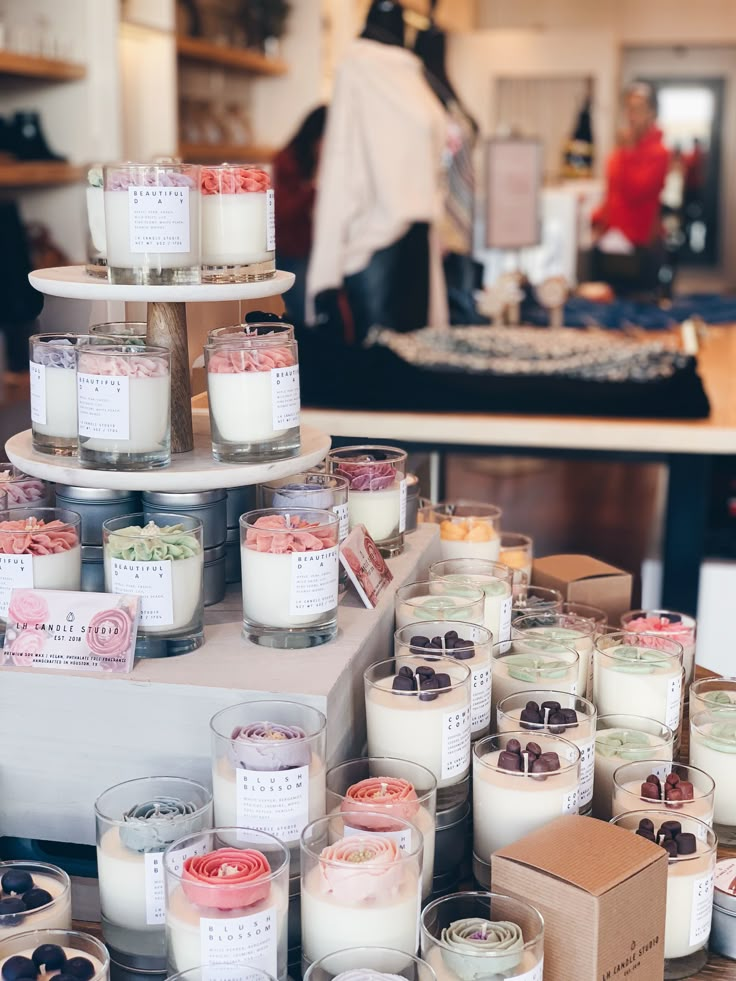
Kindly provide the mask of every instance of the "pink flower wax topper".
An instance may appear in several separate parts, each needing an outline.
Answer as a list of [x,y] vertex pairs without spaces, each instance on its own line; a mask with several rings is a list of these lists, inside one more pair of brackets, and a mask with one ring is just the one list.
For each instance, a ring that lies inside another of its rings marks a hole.
[[241,344],[226,342],[218,345],[217,349],[210,355],[207,371],[215,374],[270,371],[274,369],[293,366],[296,362],[295,353],[287,347],[259,347],[257,343],[250,343],[246,340]]
[[324,892],[331,894],[336,901],[351,904],[367,902],[374,904],[391,901],[401,887],[403,881],[402,854],[398,844],[392,839],[379,835],[360,836],[348,836],[322,849],[319,860],[320,881]]
[[271,183],[268,173],[258,168],[223,164],[218,167],[202,167],[200,174],[200,190],[203,195],[226,194],[263,193],[271,189]]
[[67,551],[80,543],[76,529],[58,519],[47,523],[42,519],[30,518],[0,521],[0,553],[17,555],[28,554],[40,556]]
[[221,848],[204,855],[189,857],[184,863],[182,878],[182,888],[188,900],[199,906],[216,908],[220,910],[232,910],[250,907],[269,897],[271,869],[268,860],[260,851],[253,849]]
[[337,545],[338,524],[322,526],[305,521],[297,516],[287,515],[263,515],[257,519],[253,525],[246,530],[245,546],[256,551],[277,554],[285,554],[295,552],[309,552],[330,548]]

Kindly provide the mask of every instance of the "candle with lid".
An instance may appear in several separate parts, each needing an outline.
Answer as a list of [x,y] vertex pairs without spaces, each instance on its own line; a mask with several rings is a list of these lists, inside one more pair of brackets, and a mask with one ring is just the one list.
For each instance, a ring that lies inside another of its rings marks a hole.
[[101,942],[88,934],[66,929],[40,929],[21,933],[0,942],[0,977],[5,981],[18,981],[37,978],[43,981],[59,976],[63,978],[75,977],[80,981],[109,981],[110,959],[107,951]]
[[77,390],[75,348],[87,342],[88,338],[70,333],[33,334],[29,340],[29,358],[31,421],[33,448],[38,452],[54,455],[71,456],[77,453]]
[[269,176],[265,171],[251,165],[236,165],[225,163],[218,166],[202,166],[200,174],[201,204],[201,256],[203,281],[216,283],[253,282],[272,278],[275,273],[275,235],[274,194]]
[[627,632],[632,632],[638,635],[641,643],[645,643],[654,648],[658,648],[660,638],[667,638],[681,644],[683,648],[683,665],[685,672],[685,684],[689,685],[693,679],[695,664],[696,638],[696,622],[694,618],[685,614],[664,610],[633,610],[621,615],[621,628]]
[[406,584],[395,591],[395,614],[396,628],[400,629],[411,624],[426,621],[454,620],[483,626],[484,619],[485,594],[478,587],[458,582],[446,582],[442,580],[426,580]]
[[310,965],[304,975],[304,981],[397,981],[397,978],[406,981],[437,981],[435,973],[429,965],[419,958],[395,949],[371,946],[338,951],[319,959]]
[[693,714],[690,721],[690,739],[689,762],[709,774],[715,782],[714,817],[713,825],[721,844],[727,846],[736,844],[736,717],[704,711]]
[[712,827],[715,783],[712,777],[697,767],[651,759],[623,764],[614,772],[612,813],[614,817],[628,811],[649,809],[669,810],[675,818],[685,813]]
[[485,593],[484,624],[492,634],[494,644],[508,640],[511,635],[512,589],[513,571],[503,564],[481,559],[462,558],[444,560],[431,564],[429,573],[430,579],[470,585],[481,589]]
[[440,554],[442,559],[475,558],[490,561],[498,561],[500,548],[500,524],[502,512],[498,507],[474,502],[458,501],[439,504],[431,510],[432,521],[440,526]]
[[579,655],[576,693],[584,697],[592,697],[593,683],[593,650],[596,628],[593,621],[570,614],[545,612],[514,618],[512,625],[513,636],[544,637],[575,649]]
[[72,924],[71,901],[71,882],[66,872],[55,866],[41,862],[18,860],[0,862],[0,945],[13,936],[30,931],[49,929],[61,930],[70,929]]
[[593,808],[593,816],[602,820],[610,820],[612,813],[613,781],[614,773],[625,763],[648,760],[673,761],[674,734],[671,729],[655,720],[644,717],[621,714],[612,714],[605,716],[598,715],[596,726],[595,766]]
[[546,691],[566,692],[572,695],[577,694],[579,654],[573,648],[544,637],[521,636],[509,642],[492,646],[492,721],[496,716],[496,707],[500,701],[513,694]]

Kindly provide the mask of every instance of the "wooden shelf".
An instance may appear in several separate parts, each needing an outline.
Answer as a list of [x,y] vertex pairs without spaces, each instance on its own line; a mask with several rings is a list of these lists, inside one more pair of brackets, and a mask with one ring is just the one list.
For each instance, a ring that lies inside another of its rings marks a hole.
[[82,79],[86,74],[86,67],[81,64],[31,55],[22,54],[10,51],[0,51],[0,74],[33,79],[41,79],[51,81],[64,81]]
[[250,74],[272,76],[282,75],[288,73],[288,65],[283,60],[266,56],[259,51],[222,45],[201,39],[181,35],[177,37],[177,53],[182,60],[194,61]]
[[277,152],[275,147],[263,145],[207,144],[188,144],[184,143],[179,146],[179,155],[183,160],[194,163],[217,164],[225,162],[236,163],[256,163],[269,162]]
[[85,167],[54,161],[24,162],[0,162],[0,188],[16,188],[49,186],[76,183],[82,180],[85,174]]

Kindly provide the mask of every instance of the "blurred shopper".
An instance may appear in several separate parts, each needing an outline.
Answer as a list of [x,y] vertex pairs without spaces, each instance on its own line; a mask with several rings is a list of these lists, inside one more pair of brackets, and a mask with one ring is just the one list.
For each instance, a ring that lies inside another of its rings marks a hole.
[[618,144],[608,161],[606,198],[592,218],[598,237],[594,258],[594,277],[608,282],[620,293],[656,291],[662,259],[662,240],[660,214],[660,199],[669,167],[669,153],[662,141],[662,134],[656,123],[656,99],[651,86],[637,82],[627,90],[625,96],[626,126],[618,133]]
[[273,179],[275,191],[275,213],[277,230],[278,268],[296,274],[295,286],[285,295],[287,312],[292,321],[300,325],[304,323],[304,310],[307,269],[312,246],[313,230],[313,214],[316,195],[316,178],[327,115],[326,106],[318,106],[307,115],[290,141],[273,159]]

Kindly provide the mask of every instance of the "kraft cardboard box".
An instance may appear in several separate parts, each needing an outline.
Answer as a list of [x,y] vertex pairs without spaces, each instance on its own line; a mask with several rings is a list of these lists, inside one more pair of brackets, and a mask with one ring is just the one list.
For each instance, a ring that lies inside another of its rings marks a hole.
[[663,977],[667,856],[665,850],[626,830],[592,818],[567,815],[492,855],[492,891],[528,901],[540,911],[545,921],[544,981],[654,981]]
[[618,626],[621,615],[631,609],[632,578],[631,574],[592,557],[574,555],[554,555],[541,558],[533,561],[532,583],[537,586],[556,589],[561,592],[565,600],[598,607],[607,613],[609,624]]

